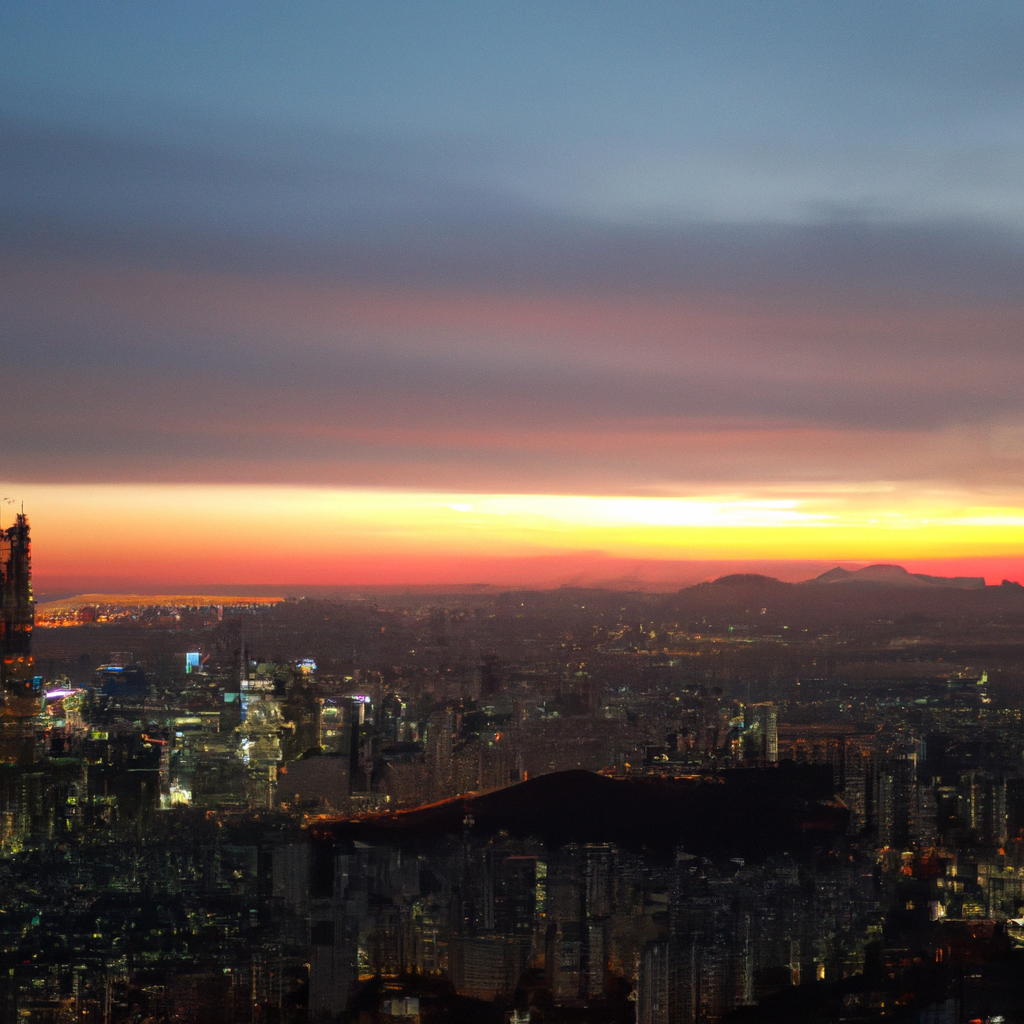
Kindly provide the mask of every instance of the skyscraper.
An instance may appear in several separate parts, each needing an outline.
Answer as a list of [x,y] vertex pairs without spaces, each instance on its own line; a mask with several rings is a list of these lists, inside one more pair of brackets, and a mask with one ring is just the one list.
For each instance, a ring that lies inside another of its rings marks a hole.
[[749,705],[745,710],[745,738],[746,757],[759,764],[776,764],[778,760],[777,712],[774,704],[770,702]]
[[34,622],[34,604],[31,581],[31,550],[28,519],[23,512],[17,516],[14,525],[0,532],[0,660],[0,672],[8,711],[17,714],[8,696],[34,696],[33,687],[34,675],[31,651],[31,639]]

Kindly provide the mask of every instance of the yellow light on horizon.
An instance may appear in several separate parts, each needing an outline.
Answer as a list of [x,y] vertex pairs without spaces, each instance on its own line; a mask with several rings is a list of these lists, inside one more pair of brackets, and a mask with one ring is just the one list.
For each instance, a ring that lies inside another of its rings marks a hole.
[[649,559],[773,559],[883,561],[1024,554],[1024,504],[983,504],[971,495],[933,495],[880,488],[869,493],[825,492],[782,497],[755,493],[677,497],[452,493],[356,488],[341,489],[223,485],[3,485],[4,493],[22,496],[33,527],[37,565],[56,572],[59,565],[99,573],[104,565],[134,565],[158,573],[176,565],[248,566],[246,574],[258,578],[260,563],[342,565],[346,558],[435,556],[514,557],[593,552],[609,556]]

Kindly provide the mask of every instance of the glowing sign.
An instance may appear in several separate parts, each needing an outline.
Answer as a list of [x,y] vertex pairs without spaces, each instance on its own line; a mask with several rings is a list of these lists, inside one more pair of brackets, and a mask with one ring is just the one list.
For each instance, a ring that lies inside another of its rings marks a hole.
[[274,689],[274,683],[272,679],[248,679],[240,681],[240,690],[246,692],[272,692]]
[[71,689],[66,688],[62,689],[54,689],[46,692],[45,697],[48,702],[60,700],[75,693],[81,692],[77,689]]
[[189,674],[194,670],[198,670],[200,663],[200,652],[188,652],[185,654],[186,664],[186,673]]

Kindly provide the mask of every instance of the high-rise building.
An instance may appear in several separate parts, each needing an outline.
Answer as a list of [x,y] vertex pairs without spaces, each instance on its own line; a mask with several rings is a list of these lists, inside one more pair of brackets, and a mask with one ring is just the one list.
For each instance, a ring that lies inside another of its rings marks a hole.
[[[29,525],[24,512],[17,515],[14,525],[0,532],[0,669],[5,697],[5,701],[9,713],[19,714],[15,705],[19,697],[35,697],[35,682],[31,649],[31,639],[34,622],[34,604],[31,581],[31,563]],[[34,706],[23,713],[30,714],[35,710]]]
[[770,702],[748,705],[745,711],[745,723],[744,745],[747,758],[759,764],[778,764],[778,745],[777,712],[774,704]]
[[481,659],[480,670],[480,698],[485,701],[493,699],[500,694],[502,687],[502,677],[500,660],[496,655],[490,654],[485,656]]
[[31,655],[31,635],[34,622],[34,607],[31,582],[31,565],[29,527],[27,518],[23,513],[18,515],[14,525],[0,532],[0,605],[0,648],[5,662],[12,658]]

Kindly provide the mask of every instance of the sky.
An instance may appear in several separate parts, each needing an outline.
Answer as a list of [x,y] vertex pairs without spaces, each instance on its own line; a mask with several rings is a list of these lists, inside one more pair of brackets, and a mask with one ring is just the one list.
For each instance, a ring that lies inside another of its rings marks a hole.
[[1024,9],[1019,4],[919,2],[550,3],[140,4],[8,1],[0,7],[0,347],[4,368],[0,525],[22,501],[32,524],[37,587],[231,584],[523,584],[618,581],[669,586],[748,566],[799,579],[833,565],[891,561],[928,571],[1024,579],[1024,76]]

